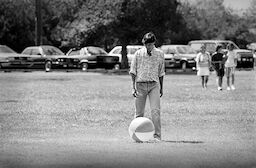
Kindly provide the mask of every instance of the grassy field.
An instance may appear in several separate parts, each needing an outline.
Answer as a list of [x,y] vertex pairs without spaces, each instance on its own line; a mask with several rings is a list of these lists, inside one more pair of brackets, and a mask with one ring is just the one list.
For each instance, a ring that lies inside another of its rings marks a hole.
[[[163,142],[155,144],[144,143],[142,144],[134,143],[129,136],[128,127],[134,115],[134,100],[131,94],[131,81],[129,75],[121,75],[94,73],[72,72],[53,72],[49,73],[41,72],[16,72],[8,73],[0,72],[0,148],[0,167],[9,168],[16,167],[29,168],[39,167],[43,168],[70,167],[80,168],[85,167],[91,168],[106,167],[209,167],[237,167],[256,168],[256,71],[236,71],[236,91],[217,91],[215,84],[215,74],[210,75],[208,90],[203,90],[200,85],[200,79],[194,74],[166,74],[164,81],[164,95],[161,99],[161,110]],[[150,110],[147,103],[146,116],[150,118]]]

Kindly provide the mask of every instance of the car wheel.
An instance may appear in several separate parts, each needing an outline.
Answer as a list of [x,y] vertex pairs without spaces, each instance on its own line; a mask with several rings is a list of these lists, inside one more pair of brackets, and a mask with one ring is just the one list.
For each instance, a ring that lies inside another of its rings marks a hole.
[[88,63],[82,63],[81,66],[82,64],[81,68],[82,66],[82,71],[86,71],[88,68]]
[[186,62],[182,62],[181,64],[181,68],[184,72],[187,68],[187,63]]
[[49,61],[48,60],[45,64],[45,70],[46,72],[50,72],[51,71],[51,67],[52,63]]
[[114,70],[120,70],[120,64],[115,64],[114,66]]

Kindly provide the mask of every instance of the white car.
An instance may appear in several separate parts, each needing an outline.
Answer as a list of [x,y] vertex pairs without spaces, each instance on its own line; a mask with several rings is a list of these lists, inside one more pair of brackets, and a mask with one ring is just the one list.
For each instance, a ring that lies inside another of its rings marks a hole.
[[[128,63],[130,66],[131,62],[131,61],[134,56],[135,52],[139,49],[143,47],[143,45],[127,45],[127,53]],[[119,62],[121,62],[122,58],[121,52],[122,48],[122,46],[115,46],[109,53],[109,55],[118,56],[119,58]]]
[[163,45],[159,48],[164,52],[165,56],[165,68],[176,68],[181,69],[184,71],[188,68],[195,70],[196,64],[196,63],[195,59],[197,54],[196,51],[189,46],[187,45]]
[[254,65],[256,65],[256,42],[252,43],[251,43],[247,45],[247,49],[251,50],[253,54],[254,60]]

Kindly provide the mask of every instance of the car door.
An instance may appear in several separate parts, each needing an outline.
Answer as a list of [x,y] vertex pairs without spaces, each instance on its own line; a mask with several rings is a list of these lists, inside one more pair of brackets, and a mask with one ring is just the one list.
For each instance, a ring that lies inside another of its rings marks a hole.
[[168,68],[172,68],[176,67],[175,62],[174,56],[175,52],[175,49],[171,47],[166,47],[168,48],[163,48],[163,51],[165,55],[165,67]]
[[42,51],[41,53],[40,48],[34,48],[32,49],[31,50],[31,54],[33,57],[31,58],[33,62],[35,68],[36,67],[44,67],[45,61],[45,56],[44,58]]
[[85,57],[83,58],[87,59],[89,64],[92,65],[96,65],[97,63],[97,55],[95,55],[89,52],[87,48],[88,47],[83,47],[85,48],[81,49],[81,54]]
[[21,54],[15,54],[15,55],[8,57],[8,61],[9,63],[8,67],[15,68],[26,68],[27,63],[26,62],[27,58],[28,59],[27,57],[23,57],[23,55]]

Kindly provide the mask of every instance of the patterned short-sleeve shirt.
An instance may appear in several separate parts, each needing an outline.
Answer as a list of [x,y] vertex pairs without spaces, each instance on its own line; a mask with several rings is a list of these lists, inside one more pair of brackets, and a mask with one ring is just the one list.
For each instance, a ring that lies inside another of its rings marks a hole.
[[130,70],[130,75],[131,73],[135,75],[136,75],[136,80],[137,82],[141,82],[154,81],[159,82],[159,77],[161,77],[165,75],[164,63],[164,53],[160,50],[154,47],[152,51],[151,52],[151,56],[148,55],[146,47],[144,47],[142,48],[136,52],[134,57],[132,60]]

